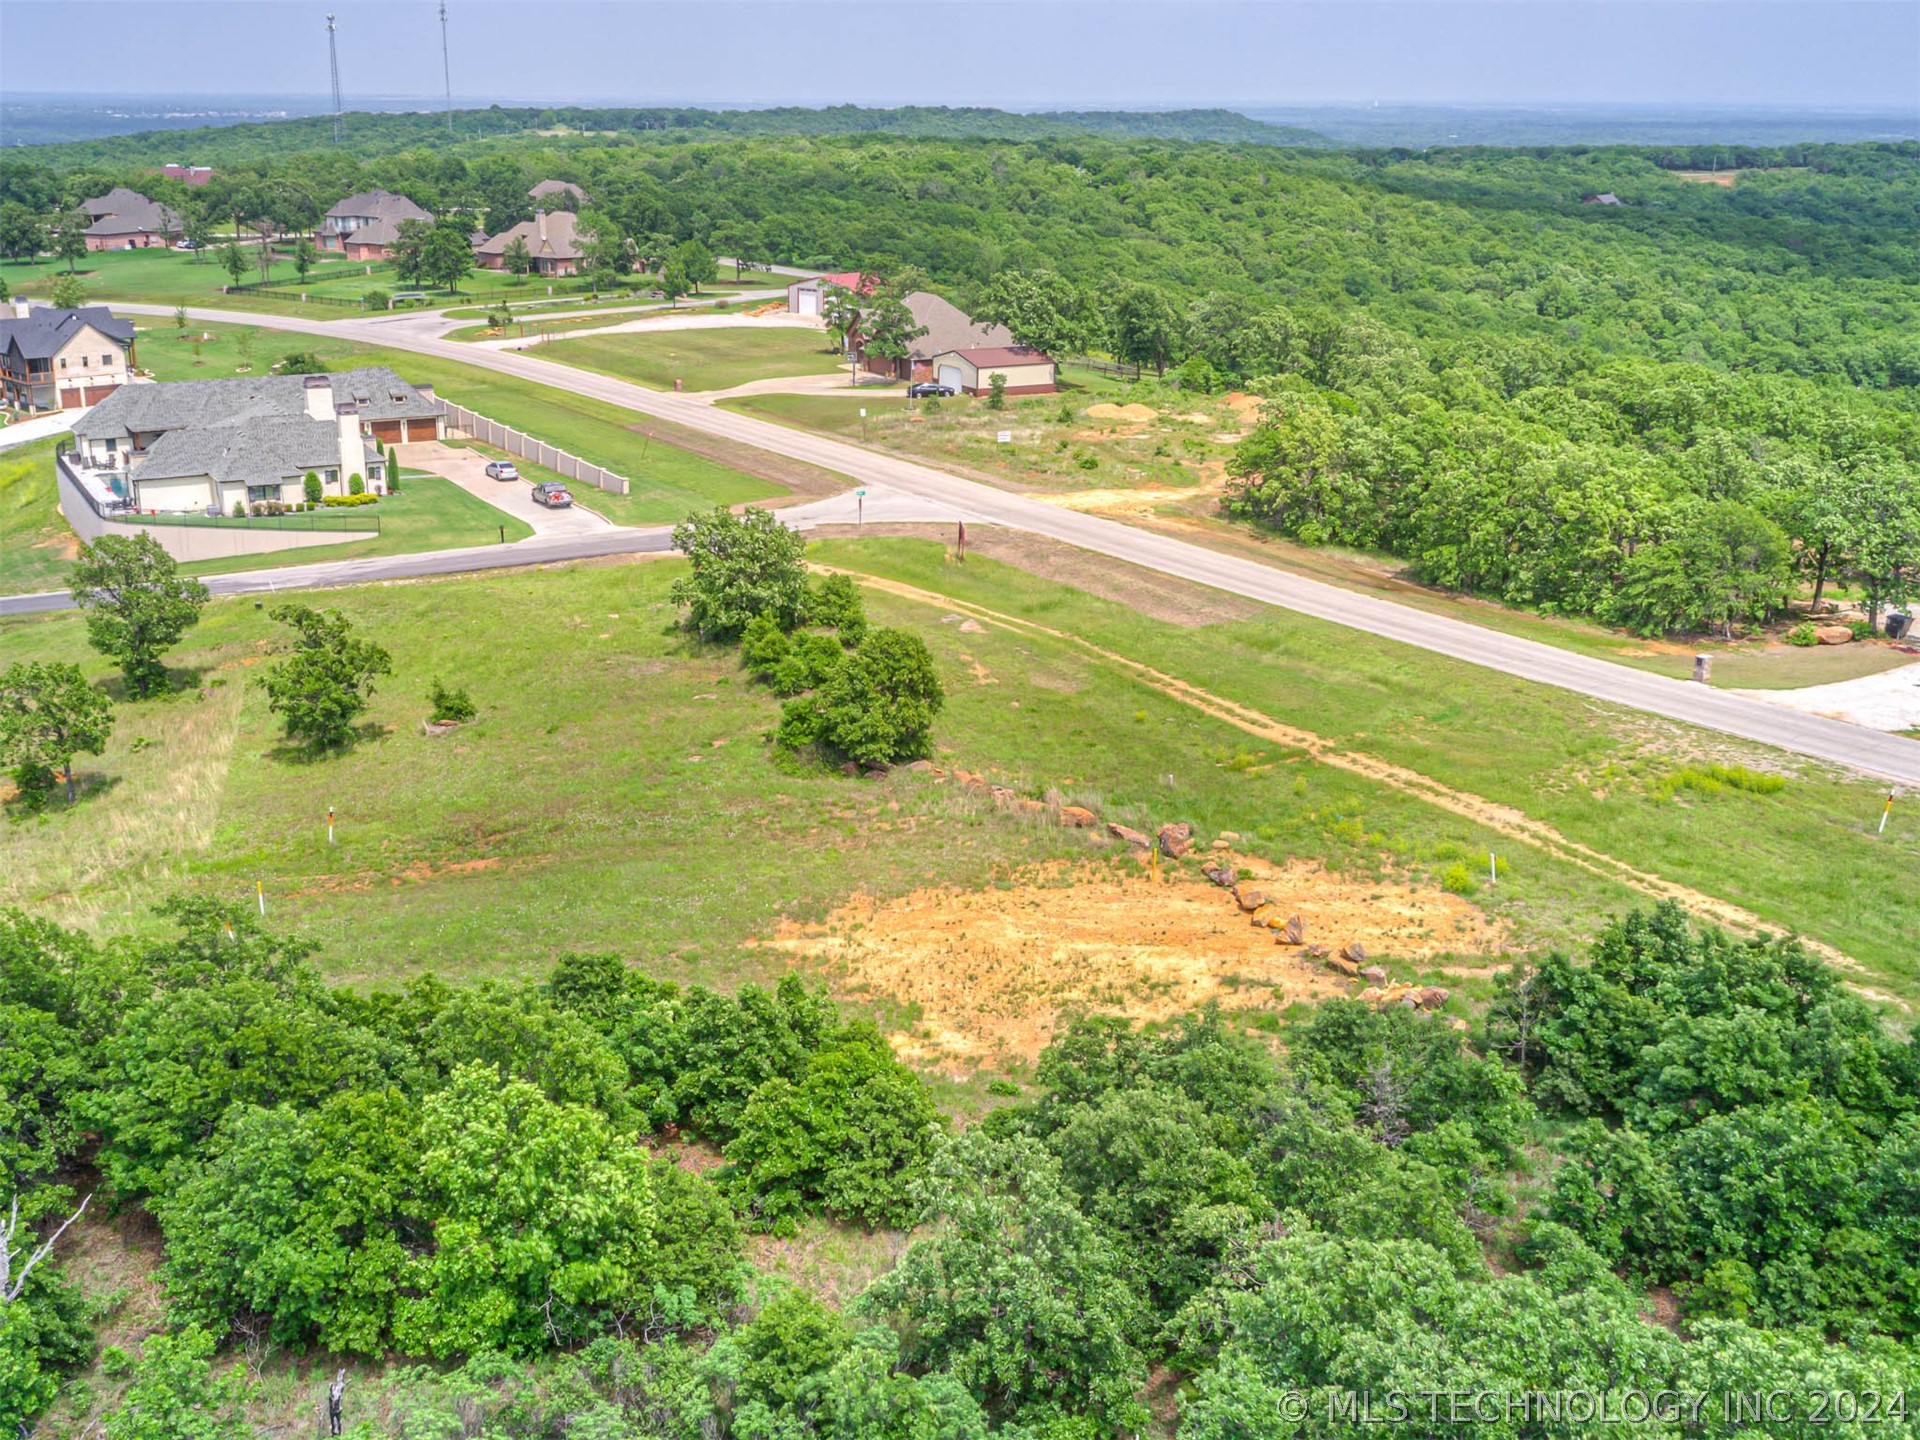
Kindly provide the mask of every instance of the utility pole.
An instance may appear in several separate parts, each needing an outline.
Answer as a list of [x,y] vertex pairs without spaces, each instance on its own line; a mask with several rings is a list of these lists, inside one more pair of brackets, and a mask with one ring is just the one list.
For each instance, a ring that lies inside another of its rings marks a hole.
[[343,108],[337,56],[336,29],[336,17],[332,12],[326,15],[328,39],[333,107],[333,140],[338,145],[343,140]]
[[451,94],[449,49],[448,51],[447,10],[445,0],[441,0],[439,7],[439,18],[442,31],[443,59],[443,75],[445,82],[445,88],[448,132],[451,138],[454,132],[454,121]]

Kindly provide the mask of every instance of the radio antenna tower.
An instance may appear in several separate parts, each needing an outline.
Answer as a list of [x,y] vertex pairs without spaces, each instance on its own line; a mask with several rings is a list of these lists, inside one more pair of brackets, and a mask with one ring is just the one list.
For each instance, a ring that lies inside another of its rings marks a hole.
[[439,7],[439,18],[442,31],[443,61],[443,74],[445,81],[445,87],[448,131],[450,136],[454,133],[454,123],[450,77],[450,62],[448,49],[447,10],[445,0],[441,0]]
[[343,139],[343,109],[337,55],[335,14],[329,12],[326,17],[328,38],[333,108],[333,138],[336,145]]

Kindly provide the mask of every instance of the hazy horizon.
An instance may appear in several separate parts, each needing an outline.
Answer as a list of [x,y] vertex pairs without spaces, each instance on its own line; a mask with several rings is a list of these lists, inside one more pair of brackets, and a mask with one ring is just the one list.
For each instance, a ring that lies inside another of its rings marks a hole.
[[[487,0],[448,0],[455,104],[610,104],[763,108],[770,105],[973,105],[1022,110],[1409,106],[1536,109],[1599,108],[1908,114],[1920,107],[1920,5],[1881,0],[1295,0],[1169,0],[1108,4],[1055,0],[979,4],[971,9],[771,0],[696,5],[565,0],[534,6]],[[273,101],[304,108],[328,97],[325,4],[295,0],[104,0],[86,7],[87,44],[73,45],[73,5],[11,0],[0,11],[0,86],[9,96]],[[342,88],[347,108],[430,108],[443,100],[439,20],[430,0],[335,0]]]

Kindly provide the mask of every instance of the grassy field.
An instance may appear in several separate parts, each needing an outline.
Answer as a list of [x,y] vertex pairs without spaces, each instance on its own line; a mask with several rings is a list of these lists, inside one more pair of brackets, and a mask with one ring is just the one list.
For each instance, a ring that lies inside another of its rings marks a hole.
[[0,593],[28,593],[60,587],[79,542],[59,512],[53,457],[55,441],[51,439],[0,452]]
[[[755,944],[783,917],[814,921],[858,892],[886,898],[938,881],[970,887],[1001,883],[1013,865],[1087,855],[1085,841],[903,773],[879,784],[780,769],[764,748],[778,705],[745,679],[732,652],[701,648],[676,631],[665,591],[681,564],[669,560],[356,588],[327,595],[394,654],[362,745],[317,764],[283,747],[255,679],[277,629],[248,602],[217,602],[175,659],[184,686],[172,699],[126,708],[108,754],[85,763],[82,805],[10,828],[0,900],[114,931],[142,924],[145,906],[178,886],[239,897],[264,883],[271,912],[319,940],[329,973],[361,982],[394,981],[428,968],[465,976],[536,971],[565,949],[609,949],[676,977],[735,983],[794,963]],[[1848,952],[1885,993],[1920,996],[1911,939],[1920,917],[1900,886],[1871,879],[1911,873],[1920,845],[1907,825],[1875,839],[1876,788],[1806,768],[1777,794],[1666,792],[1669,783],[1710,760],[1764,764],[1762,752],[1278,613],[1208,622],[1199,590],[1175,623],[976,557],[960,568],[931,542],[881,540],[817,545],[822,560],[943,592],[1118,651],[1364,756],[1379,757],[1556,827],[1568,840],[1800,928]],[[1457,811],[1399,785],[1258,737],[1069,639],[995,625],[963,631],[945,606],[870,591],[872,612],[925,635],[950,689],[936,737],[942,756],[1033,795],[1049,786],[1128,824],[1182,817],[1206,832],[1234,828],[1268,861],[1318,861],[1348,876],[1437,880],[1449,861],[1500,851],[1510,870],[1475,897],[1523,949],[1572,944],[1637,895],[1615,877],[1511,837],[1509,821]],[[74,658],[104,676],[71,614],[0,621],[0,658]],[[482,717],[447,740],[421,736],[427,686],[437,677],[471,688]],[[341,843],[329,849],[319,819],[333,804]]]
[[654,335],[632,332],[559,341],[542,347],[541,356],[661,389],[670,389],[677,378],[690,391],[718,390],[757,380],[802,375],[830,374],[846,368],[837,351],[820,331],[787,326],[768,326],[764,328],[669,331]]

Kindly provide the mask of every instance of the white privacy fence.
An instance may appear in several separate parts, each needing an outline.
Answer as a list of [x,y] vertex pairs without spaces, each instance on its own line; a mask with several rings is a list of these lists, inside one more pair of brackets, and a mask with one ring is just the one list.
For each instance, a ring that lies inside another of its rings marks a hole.
[[627,495],[631,484],[627,478],[585,461],[563,450],[448,401],[442,400],[441,405],[450,430],[554,471],[566,478],[610,493]]

